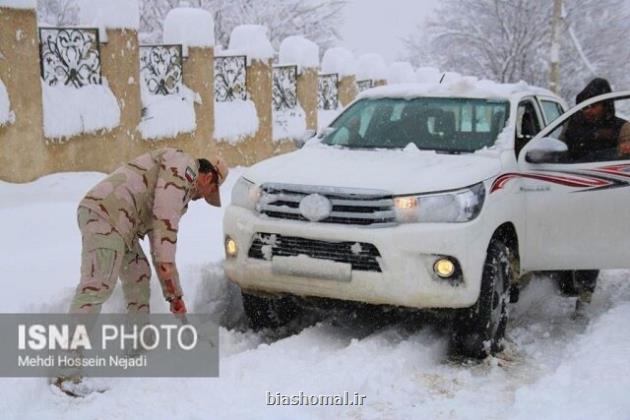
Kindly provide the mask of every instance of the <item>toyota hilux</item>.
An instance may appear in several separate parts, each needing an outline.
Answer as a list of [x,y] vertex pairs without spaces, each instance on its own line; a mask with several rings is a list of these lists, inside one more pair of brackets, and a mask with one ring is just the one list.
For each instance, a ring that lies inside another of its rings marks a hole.
[[508,303],[518,295],[519,280],[527,273],[539,271],[564,271],[630,268],[630,226],[625,217],[630,206],[630,158],[617,147],[573,160],[566,126],[586,107],[602,102],[616,106],[618,117],[630,109],[630,91],[594,97],[565,113],[566,103],[552,92],[523,83],[505,84],[465,80],[447,85],[393,85],[366,90],[327,127],[297,151],[262,161],[249,168],[233,187],[231,203],[224,216],[225,271],[229,279],[241,287],[246,312],[256,327],[278,326],[292,317],[299,299],[321,298],[418,309],[445,309],[452,314],[452,342],[462,354],[479,357],[501,350],[508,317]]

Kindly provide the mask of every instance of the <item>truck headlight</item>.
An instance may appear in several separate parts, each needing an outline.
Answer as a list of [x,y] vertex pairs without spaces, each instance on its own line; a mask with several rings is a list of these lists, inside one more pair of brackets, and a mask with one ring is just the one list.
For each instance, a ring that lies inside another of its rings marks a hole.
[[446,193],[394,197],[394,201],[397,221],[401,223],[430,222],[438,223],[441,222],[466,222],[475,219],[479,214],[482,208],[485,197],[485,189],[483,183],[479,183],[470,187]]
[[260,189],[252,182],[242,177],[240,177],[232,189],[231,199],[231,203],[236,206],[247,208],[253,211],[256,209],[256,205],[260,197]]

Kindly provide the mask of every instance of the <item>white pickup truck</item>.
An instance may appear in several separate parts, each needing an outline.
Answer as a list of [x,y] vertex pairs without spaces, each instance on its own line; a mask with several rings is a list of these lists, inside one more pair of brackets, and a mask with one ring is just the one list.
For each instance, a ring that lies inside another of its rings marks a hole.
[[224,219],[227,276],[242,288],[245,309],[254,327],[276,326],[288,321],[299,309],[299,302],[314,297],[413,308],[453,308],[453,343],[461,353],[479,358],[501,349],[508,318],[508,302],[516,298],[521,275],[535,271],[630,268],[630,188],[630,157],[615,150],[597,150],[591,155],[574,158],[566,127],[584,107],[603,101],[619,110],[630,110],[630,92],[613,93],[588,100],[564,114],[566,103],[551,92],[523,84],[503,84],[463,81],[449,85],[395,85],[366,90],[327,127],[300,150],[261,162],[248,169],[235,185]]

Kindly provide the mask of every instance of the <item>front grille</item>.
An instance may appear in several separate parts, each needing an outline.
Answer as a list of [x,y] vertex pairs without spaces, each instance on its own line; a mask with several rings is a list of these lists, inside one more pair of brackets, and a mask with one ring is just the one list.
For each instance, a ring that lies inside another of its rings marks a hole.
[[305,255],[312,258],[351,264],[353,270],[381,272],[380,266],[377,260],[381,256],[374,244],[355,242],[333,242],[294,237],[265,233],[257,233],[248,253],[249,258],[270,260],[276,256],[290,257],[292,256]]
[[279,184],[263,184],[261,197],[257,208],[259,213],[274,218],[303,221],[309,221],[301,213],[299,208],[301,200],[308,195],[317,193],[324,196],[331,202],[332,211],[328,217],[318,223],[329,223],[354,225],[387,226],[395,224],[395,217],[394,204],[391,194],[381,191],[302,186]]

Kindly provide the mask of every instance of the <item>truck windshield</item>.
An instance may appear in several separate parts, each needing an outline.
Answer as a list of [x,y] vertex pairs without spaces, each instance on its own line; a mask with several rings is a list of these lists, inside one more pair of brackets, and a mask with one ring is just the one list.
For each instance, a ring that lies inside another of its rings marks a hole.
[[504,126],[509,112],[508,101],[464,98],[425,98],[405,99],[385,98],[371,99],[367,98],[358,101],[339,116],[324,133],[322,143],[330,145],[337,145],[352,148],[404,148],[411,142],[420,149],[457,153],[470,152],[493,145]]

